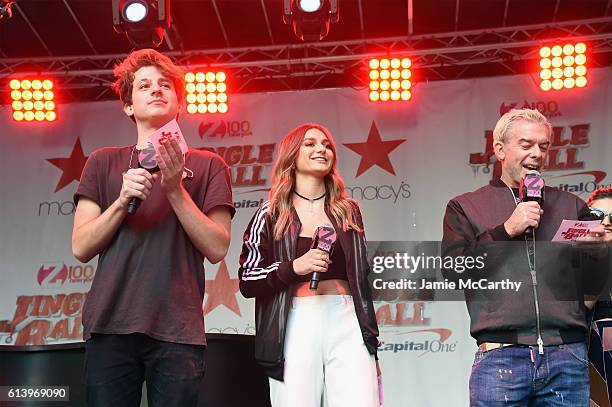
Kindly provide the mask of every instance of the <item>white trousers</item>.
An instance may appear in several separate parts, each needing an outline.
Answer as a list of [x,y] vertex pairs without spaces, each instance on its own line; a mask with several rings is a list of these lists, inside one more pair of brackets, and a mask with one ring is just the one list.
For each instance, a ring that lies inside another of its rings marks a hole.
[[285,353],[284,382],[269,378],[271,407],[378,407],[378,388],[374,355],[369,354],[363,340],[356,315],[352,297],[347,295],[317,295],[308,297],[294,297],[289,315],[284,347]]

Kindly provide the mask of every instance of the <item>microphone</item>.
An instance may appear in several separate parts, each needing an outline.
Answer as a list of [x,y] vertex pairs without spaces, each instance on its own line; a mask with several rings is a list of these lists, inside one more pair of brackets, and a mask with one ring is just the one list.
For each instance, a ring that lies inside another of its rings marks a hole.
[[[333,246],[337,238],[337,234],[335,230],[331,224],[327,223],[319,226],[315,231],[312,241],[311,249],[314,248],[321,250],[327,253],[331,256],[331,253],[333,249]],[[320,272],[313,272],[311,277],[310,286],[310,290],[317,290],[320,278]]]
[[[525,202],[534,201],[538,203],[541,208],[543,206],[544,198],[544,191],[545,181],[539,172],[535,170],[530,170],[521,181],[519,191],[519,195],[521,202]],[[533,235],[533,227],[528,227],[525,232],[529,235]]]
[[[159,171],[159,168],[155,157],[156,155],[156,151],[152,143],[148,142],[146,147],[138,153],[138,159],[139,167],[147,170],[151,173]],[[141,199],[136,197],[132,197],[128,205],[128,214],[132,215],[135,214],[141,202]]]

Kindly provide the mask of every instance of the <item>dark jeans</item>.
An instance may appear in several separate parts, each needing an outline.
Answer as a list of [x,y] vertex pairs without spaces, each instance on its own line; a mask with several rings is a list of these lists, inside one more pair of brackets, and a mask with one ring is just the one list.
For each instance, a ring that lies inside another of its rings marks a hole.
[[543,355],[539,355],[537,346],[531,347],[514,346],[492,350],[485,353],[477,351],[470,378],[470,405],[474,407],[517,406],[554,406],[587,407],[589,403],[589,377],[586,345],[582,342],[555,346],[546,346]]
[[156,340],[143,334],[114,335],[100,334],[93,334],[90,340],[86,341],[86,348],[84,372],[88,406],[140,406],[143,380],[147,382],[147,398],[149,406],[157,407],[180,406],[196,406],[199,389],[204,372],[204,346],[173,343]]

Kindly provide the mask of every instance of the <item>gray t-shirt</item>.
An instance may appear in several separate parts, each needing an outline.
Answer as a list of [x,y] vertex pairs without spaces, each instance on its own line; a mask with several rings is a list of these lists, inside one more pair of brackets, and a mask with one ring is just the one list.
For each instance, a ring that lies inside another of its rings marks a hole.
[[[142,333],[159,340],[171,342],[202,345],[206,344],[202,306],[204,291],[204,277],[203,256],[195,247],[184,230],[162,191],[159,180],[155,184],[149,197],[140,206],[135,214],[127,216],[106,248],[100,253],[97,270],[83,309],[84,340],[90,339],[92,333],[117,334]],[[138,166],[137,151],[133,152],[133,146],[100,149],[91,154],[84,168],[79,186],[74,196],[75,204],[81,196],[91,199],[104,211],[118,198],[122,183],[122,173]],[[185,167],[193,171],[193,177],[184,178],[183,184],[197,206],[205,213],[218,206],[225,206],[234,215],[229,168],[218,155],[210,152],[190,149],[186,157]]]

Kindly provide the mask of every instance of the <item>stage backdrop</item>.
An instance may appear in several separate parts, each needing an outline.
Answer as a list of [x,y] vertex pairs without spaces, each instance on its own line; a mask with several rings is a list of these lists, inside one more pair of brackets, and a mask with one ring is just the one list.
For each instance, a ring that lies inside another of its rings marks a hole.
[[[238,290],[237,272],[242,233],[270,185],[270,172],[280,137],[293,127],[304,122],[318,122],[328,127],[338,142],[339,167],[351,194],[361,205],[369,241],[404,241],[441,240],[444,208],[449,198],[487,183],[497,170],[490,146],[492,128],[502,113],[513,107],[535,107],[548,116],[555,127],[555,136],[545,174],[548,185],[558,186],[584,197],[597,186],[610,186],[612,166],[612,100],[612,77],[610,69],[589,71],[589,88],[570,91],[542,93],[530,75],[416,84],[413,101],[406,103],[368,103],[367,90],[337,89],[264,94],[230,95],[230,114],[194,116],[183,114],[179,123],[191,147],[212,149],[222,156],[231,167],[237,212],[232,225],[232,242],[227,258],[219,264],[206,266],[206,294],[203,308],[208,332],[253,334],[254,301],[242,298]],[[4,345],[33,345],[80,341],[82,336],[80,312],[96,268],[95,260],[83,265],[72,257],[70,240],[74,209],[72,197],[87,156],[100,147],[135,143],[135,126],[122,112],[119,102],[89,103],[59,104],[59,120],[54,123],[18,123],[11,120],[10,106],[0,107],[0,191],[0,253],[2,260],[0,291],[0,342]],[[476,343],[469,337],[467,315],[463,302],[419,302],[391,303],[376,301],[383,346],[380,354],[387,406],[467,406],[467,381]]]

